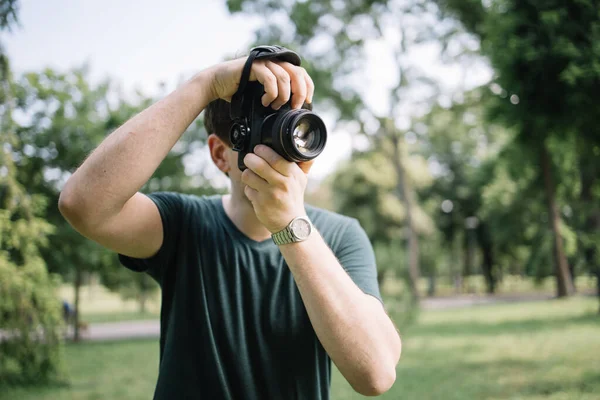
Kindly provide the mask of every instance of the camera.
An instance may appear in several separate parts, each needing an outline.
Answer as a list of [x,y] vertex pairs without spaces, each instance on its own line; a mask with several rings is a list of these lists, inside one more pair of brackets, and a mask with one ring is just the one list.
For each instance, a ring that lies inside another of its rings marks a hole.
[[261,102],[261,98],[264,93],[264,86],[255,80],[247,83],[241,96],[239,118],[235,119],[230,132],[230,138],[234,151],[239,151],[238,166],[241,171],[247,169],[243,161],[246,154],[251,153],[256,145],[262,144],[270,147],[289,162],[304,162],[314,159],[324,150],[327,138],[327,133],[324,121],[317,115],[308,109],[292,109],[290,100],[278,110],[273,110],[270,106],[264,107]]

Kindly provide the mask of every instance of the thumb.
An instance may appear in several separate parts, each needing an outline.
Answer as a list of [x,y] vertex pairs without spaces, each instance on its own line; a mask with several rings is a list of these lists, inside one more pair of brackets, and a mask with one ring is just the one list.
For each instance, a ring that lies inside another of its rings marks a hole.
[[314,159],[306,162],[299,162],[298,165],[305,174],[308,174],[311,168],[315,161]]

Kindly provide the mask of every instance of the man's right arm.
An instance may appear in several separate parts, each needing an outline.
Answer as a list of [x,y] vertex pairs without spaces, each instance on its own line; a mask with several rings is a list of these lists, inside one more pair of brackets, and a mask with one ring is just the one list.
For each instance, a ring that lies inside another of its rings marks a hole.
[[211,85],[212,70],[207,70],[198,74],[172,93],[132,118],[108,136],[91,154],[69,179],[60,195],[59,208],[62,214],[75,229],[83,235],[118,253],[137,258],[146,258],[155,254],[162,244],[163,236],[161,217],[154,202],[138,191],[148,180],[186,129],[214,97]]
[[[134,258],[148,258],[157,253],[162,245],[163,239],[162,221],[157,207],[153,201],[139,191],[151,176],[190,124],[211,101],[221,98],[229,101],[238,88],[241,72],[246,60],[241,58],[216,65],[199,73],[172,93],[132,118],[108,136],[92,153],[68,180],[60,195],[59,208],[62,214],[79,233],[113,251]],[[292,80],[292,103],[298,109],[306,99],[312,101],[312,89],[299,84],[307,75],[304,69],[294,67],[287,63],[275,63],[261,60],[253,62],[249,79],[258,81],[264,86],[263,105],[283,105],[289,97],[290,87],[290,75],[295,76]]]

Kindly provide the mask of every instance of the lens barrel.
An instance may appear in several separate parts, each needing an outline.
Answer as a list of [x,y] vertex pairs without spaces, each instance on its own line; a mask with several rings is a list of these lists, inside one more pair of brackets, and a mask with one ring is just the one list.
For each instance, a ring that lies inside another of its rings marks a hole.
[[278,114],[274,120],[266,121],[263,127],[263,137],[278,153],[290,161],[297,162],[309,161],[318,156],[324,149],[327,139],[327,133],[325,125],[320,117],[308,110],[302,109],[285,110]]

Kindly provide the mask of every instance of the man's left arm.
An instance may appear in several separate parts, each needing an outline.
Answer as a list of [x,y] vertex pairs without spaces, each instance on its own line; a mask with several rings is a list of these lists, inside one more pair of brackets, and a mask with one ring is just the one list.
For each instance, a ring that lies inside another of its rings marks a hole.
[[364,395],[378,395],[388,390],[395,381],[395,368],[400,356],[401,342],[398,333],[379,300],[372,296],[364,293],[349,276],[318,232],[314,232],[307,241],[279,246],[295,279],[312,324],[321,343],[340,371],[356,391]]
[[[294,277],[314,329],[322,345],[340,371],[356,391],[364,395],[378,395],[388,390],[395,381],[395,369],[401,353],[401,341],[397,330],[378,299],[362,291],[347,273],[320,234],[315,230],[311,236],[303,242],[281,245],[280,249]],[[254,154],[248,154],[245,159],[246,169],[242,175],[242,181],[247,185],[245,192],[252,203],[259,219],[272,233],[282,230],[294,217],[305,215],[303,197],[307,174],[298,165],[286,161],[269,148],[259,145]]]

